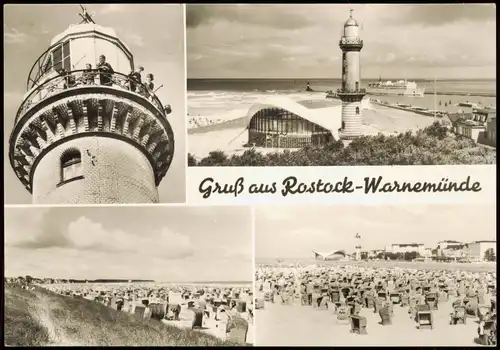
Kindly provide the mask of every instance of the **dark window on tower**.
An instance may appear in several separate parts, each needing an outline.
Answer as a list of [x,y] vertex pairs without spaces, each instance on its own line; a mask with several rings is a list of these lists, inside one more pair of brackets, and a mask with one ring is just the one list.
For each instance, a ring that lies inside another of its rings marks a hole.
[[53,60],[53,66],[54,70],[59,71],[61,68],[62,70],[62,46],[58,46],[52,53],[53,57],[52,62]]
[[83,178],[82,164],[81,159],[81,154],[77,149],[73,149],[64,153],[61,157],[61,184],[74,180],[81,179]]
[[355,109],[356,115],[359,115],[360,112],[359,107],[356,107],[356,111]]
[[63,44],[63,67],[66,71],[70,71],[71,70],[70,59],[70,42],[68,41]]
[[356,82],[355,85],[355,90],[358,91],[359,89],[359,82]]
[[64,44],[60,45],[53,51],[52,52],[52,58],[53,66],[54,70],[58,71],[63,68],[67,71],[71,71],[70,58],[70,42],[66,41]]

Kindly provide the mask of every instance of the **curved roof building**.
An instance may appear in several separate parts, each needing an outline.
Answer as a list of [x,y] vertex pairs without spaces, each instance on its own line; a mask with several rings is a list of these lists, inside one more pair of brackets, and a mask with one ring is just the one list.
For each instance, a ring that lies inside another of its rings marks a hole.
[[250,108],[247,114],[248,144],[256,147],[275,148],[300,148],[311,145],[316,146],[324,145],[335,139],[339,138],[339,130],[342,125],[342,106],[327,100],[297,101],[284,97],[273,97]]
[[336,251],[324,253],[313,251],[316,260],[320,260],[329,261],[345,259],[347,256],[344,250],[339,250],[337,251]]

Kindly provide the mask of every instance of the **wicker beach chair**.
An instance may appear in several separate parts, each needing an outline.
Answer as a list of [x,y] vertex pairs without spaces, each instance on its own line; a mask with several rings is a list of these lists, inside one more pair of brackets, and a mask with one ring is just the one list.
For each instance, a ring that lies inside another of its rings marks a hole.
[[450,325],[455,325],[459,323],[466,324],[467,314],[466,315],[466,310],[464,306],[457,306],[453,308],[455,309],[454,310],[450,315]]
[[435,292],[428,292],[425,296],[425,303],[429,306],[431,310],[437,310],[438,308],[438,300],[437,293]]
[[236,342],[240,344],[245,344],[248,331],[248,322],[240,316],[233,316],[229,318],[226,331],[228,339]]
[[424,327],[428,327],[433,330],[433,318],[430,306],[429,304],[421,304],[416,306],[416,316],[417,328],[420,329]]
[[367,328],[367,321],[365,317],[361,316],[354,315],[352,316],[351,317],[351,333],[363,335],[367,334],[366,326]]

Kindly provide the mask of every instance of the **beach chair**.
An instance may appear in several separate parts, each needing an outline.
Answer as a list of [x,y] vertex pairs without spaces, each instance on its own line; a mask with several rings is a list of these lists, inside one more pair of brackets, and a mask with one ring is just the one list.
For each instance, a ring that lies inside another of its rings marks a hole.
[[410,299],[408,294],[405,293],[401,295],[400,300],[401,300],[400,305],[401,307],[405,307],[409,305],[409,299]]
[[337,307],[337,323],[342,324],[350,324],[350,320],[349,309],[346,305],[343,304]]
[[146,306],[144,305],[136,305],[134,309],[134,315],[139,316],[137,317],[143,318],[145,314],[146,308]]
[[445,290],[441,290],[438,294],[438,302],[443,303],[447,302],[449,299],[448,293],[448,289],[443,289]]
[[245,344],[248,331],[248,322],[243,318],[239,316],[231,316],[228,322],[226,331],[227,335],[227,339],[235,342],[241,344]]
[[178,321],[181,310],[181,305],[173,303],[167,305],[167,313],[168,317],[167,319],[175,321]]
[[431,310],[437,310],[438,308],[438,302],[437,293],[433,292],[430,292],[426,294],[425,299],[425,303],[429,306]]
[[237,312],[242,313],[246,312],[247,308],[247,304],[246,302],[242,300],[238,300],[236,304],[236,308]]
[[151,303],[149,307],[151,311],[151,318],[156,320],[160,320],[164,319],[166,312],[166,306],[165,304],[155,303]]
[[485,321],[489,318],[491,306],[484,304],[480,305],[478,305],[477,312],[477,316],[479,317],[479,321]]
[[385,326],[386,325],[391,325],[392,323],[392,311],[389,304],[385,303],[381,308],[379,312],[379,316],[381,317],[381,324]]
[[308,297],[308,295],[306,294],[302,294],[300,295],[301,305],[304,306],[309,306]]
[[340,301],[340,292],[337,288],[336,290],[332,290],[331,293],[331,300],[334,304],[335,303]]
[[187,310],[191,310],[193,314],[191,329],[201,329],[203,326],[203,318],[204,314],[203,311],[197,308],[190,308]]
[[383,306],[383,300],[379,298],[376,298],[374,304],[374,313],[379,313],[379,312]]
[[491,345],[496,346],[497,344],[496,319],[492,319],[484,321],[483,330],[483,335],[482,344],[484,345],[493,346]]
[[273,302],[274,304],[274,297],[273,292],[266,292],[264,295],[264,300],[267,302]]
[[472,316],[477,316],[478,314],[478,304],[477,297],[466,297],[468,298],[464,298],[464,305],[466,309],[467,315]]
[[384,291],[378,291],[377,295],[378,297],[379,298],[385,301],[387,300],[387,293]]
[[320,301],[319,308],[322,309],[328,309],[328,297],[326,296],[322,296]]
[[400,304],[401,302],[401,296],[399,292],[392,292],[390,295],[390,299],[393,304]]
[[370,309],[373,308],[374,308],[375,299],[372,293],[371,292],[369,293],[365,293],[365,307]]
[[265,307],[265,303],[264,299],[256,299],[255,304],[255,309],[257,310],[261,309],[262,311]]
[[430,306],[429,304],[421,304],[416,306],[416,316],[417,328],[420,329],[423,327],[428,327],[433,330],[433,318]]
[[322,297],[321,295],[317,293],[313,293],[312,296],[312,304],[313,308],[315,308],[319,307],[320,301],[320,300]]
[[461,306],[457,306],[453,308],[455,309],[454,310],[450,315],[450,325],[455,325],[459,323],[466,324],[467,315],[466,312],[465,307]]
[[366,325],[367,327],[367,322],[366,317],[356,315],[352,315],[354,316],[351,316],[351,333],[362,335],[366,335],[367,334]]

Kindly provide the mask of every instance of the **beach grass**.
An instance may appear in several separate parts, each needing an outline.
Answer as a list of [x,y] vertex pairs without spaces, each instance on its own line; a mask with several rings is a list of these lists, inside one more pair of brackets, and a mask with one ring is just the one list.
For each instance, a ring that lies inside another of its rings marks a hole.
[[233,346],[237,344],[219,339],[214,336],[195,330],[183,329],[173,326],[166,325],[158,321],[150,319],[146,320],[130,314],[112,309],[90,300],[59,295],[45,289],[38,287],[31,291],[23,289],[17,285],[5,284],[5,321],[4,330],[5,346],[43,346],[58,345],[107,346],[111,345],[136,346]]

